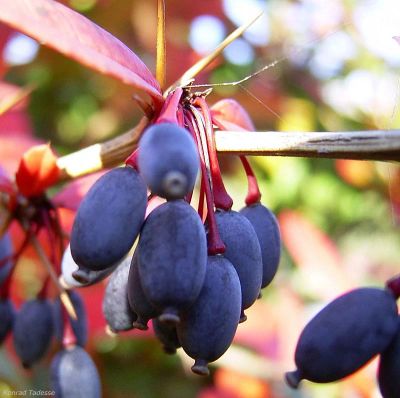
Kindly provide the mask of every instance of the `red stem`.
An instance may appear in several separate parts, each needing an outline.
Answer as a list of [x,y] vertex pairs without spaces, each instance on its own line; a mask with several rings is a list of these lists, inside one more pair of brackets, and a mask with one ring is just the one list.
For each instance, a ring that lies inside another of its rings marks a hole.
[[48,296],[48,292],[50,284],[50,278],[51,277],[47,276],[44,282],[42,287],[37,296],[40,300],[43,300],[47,298]]
[[245,201],[246,205],[249,206],[260,202],[261,198],[261,194],[257,180],[253,170],[250,164],[245,156],[239,156],[246,173],[248,184],[248,192]]
[[137,165],[138,159],[138,147],[137,149],[133,151],[131,155],[125,160],[125,165],[131,167],[137,171],[138,171],[138,163]]
[[390,279],[386,282],[386,288],[390,290],[392,292],[396,299],[398,299],[400,296],[400,275],[398,275]]
[[162,109],[158,117],[154,123],[157,124],[164,123],[168,123],[179,124],[177,116],[177,111],[179,107],[180,100],[182,96],[183,90],[182,88],[178,87],[171,93],[167,97],[165,101]]
[[[248,184],[248,192],[245,201],[246,205],[249,206],[260,202],[261,198],[261,194],[257,180],[253,170],[250,164],[245,156],[240,156],[241,162],[246,173]],[[212,117],[212,122],[221,130],[226,130],[225,126],[216,119]]]
[[199,106],[205,123],[205,129],[207,140],[207,145],[210,162],[211,175],[213,187],[214,203],[217,209],[230,210],[233,204],[233,200],[226,191],[222,178],[216,151],[215,138],[213,133],[213,129],[210,111],[204,97],[197,97],[193,104]]
[[203,149],[207,149],[202,147],[199,129],[204,129],[202,122],[198,120],[196,116],[192,114],[189,110],[186,114],[188,123],[188,128],[196,142],[200,156],[201,172],[207,207],[207,217],[209,233],[208,236],[208,255],[224,254],[225,250],[225,246],[220,237],[216,223],[213,205],[213,194],[210,182],[208,178]]
[[6,279],[3,283],[0,288],[0,298],[3,299],[7,299],[9,296],[12,280],[16,267],[16,265],[20,256],[25,249],[28,245],[29,244],[31,235],[35,233],[32,229],[31,229],[26,232],[26,235],[20,247],[10,259],[13,261],[13,265]]

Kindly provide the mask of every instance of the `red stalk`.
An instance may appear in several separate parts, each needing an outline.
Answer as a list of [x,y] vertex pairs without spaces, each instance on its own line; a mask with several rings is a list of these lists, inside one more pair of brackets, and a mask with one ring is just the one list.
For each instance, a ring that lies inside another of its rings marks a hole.
[[398,275],[390,279],[386,282],[386,288],[390,290],[392,292],[396,299],[398,299],[400,296],[400,275]]
[[215,219],[213,201],[213,193],[211,189],[211,181],[209,180],[206,166],[204,153],[203,149],[208,150],[202,146],[201,141],[200,133],[199,129],[205,129],[201,122],[192,112],[188,111],[186,114],[188,123],[188,127],[197,145],[200,157],[202,178],[207,207],[207,217],[209,233],[208,236],[208,255],[224,254],[225,250],[225,246],[220,237]]
[[[16,268],[16,264],[20,256],[25,249],[28,245],[29,244],[31,235],[35,232],[31,229],[26,232],[26,235],[20,247],[11,258],[13,262],[13,265],[8,276],[7,277],[0,288],[0,298],[3,299],[7,299],[9,296],[12,280],[14,272]],[[8,259],[4,259],[1,261],[8,261]]]
[[[260,202],[261,198],[261,194],[257,180],[253,170],[250,164],[245,156],[240,156],[241,162],[246,173],[248,184],[248,192],[245,201],[246,205],[249,206]],[[212,122],[221,130],[226,130],[225,126],[213,117]]]
[[137,171],[138,171],[138,167],[137,163],[138,159],[138,147],[137,149],[133,151],[131,155],[125,160],[125,165],[131,167]]
[[197,97],[193,104],[199,106],[201,112],[204,119],[206,136],[207,138],[207,145],[210,162],[211,175],[213,188],[214,202],[217,209],[230,210],[233,204],[233,200],[226,191],[222,178],[218,160],[216,151],[215,138],[213,134],[213,129],[210,111],[204,97]]
[[246,173],[248,184],[248,192],[246,197],[245,202],[247,206],[253,205],[260,202],[261,198],[261,193],[258,184],[257,179],[252,168],[250,164],[245,156],[239,156]]
[[48,292],[50,284],[50,278],[51,277],[47,276],[44,282],[42,287],[37,296],[39,300],[45,300],[48,296]]
[[178,87],[173,92],[169,94],[165,101],[162,109],[158,117],[154,123],[157,124],[164,123],[168,123],[179,124],[177,116],[177,112],[179,107],[180,100],[183,92],[182,88]]
[[203,222],[204,222],[205,218],[204,210],[205,189],[205,183],[203,178],[201,178],[200,184],[200,188],[198,206],[198,213]]

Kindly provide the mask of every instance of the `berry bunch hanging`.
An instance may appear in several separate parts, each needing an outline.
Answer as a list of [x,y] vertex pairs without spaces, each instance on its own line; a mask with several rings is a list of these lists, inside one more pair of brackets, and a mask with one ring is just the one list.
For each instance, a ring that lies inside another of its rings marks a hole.
[[[213,134],[214,128],[213,116],[202,93],[191,95],[189,89],[178,88],[169,94],[159,115],[144,132],[137,150],[127,159],[125,167],[110,170],[94,184],[82,202],[76,215],[71,236],[71,255],[79,269],[73,271],[72,277],[82,272],[107,272],[120,262],[108,283],[103,304],[104,314],[113,332],[135,328],[146,330],[150,319],[156,326],[156,335],[170,353],[180,346],[196,361],[191,370],[199,374],[209,374],[207,364],[219,358],[230,347],[239,323],[247,320],[244,310],[250,307],[260,295],[261,288],[269,284],[276,272],[280,256],[280,240],[278,224],[272,213],[260,203],[260,196],[256,180],[248,162],[244,162],[250,183],[247,205],[240,213],[231,209],[233,202],[225,189],[218,164]],[[201,170],[198,212],[190,203],[199,170]],[[154,209],[145,218],[146,206],[156,195],[166,201]],[[138,236],[138,241],[129,265],[125,259]]]

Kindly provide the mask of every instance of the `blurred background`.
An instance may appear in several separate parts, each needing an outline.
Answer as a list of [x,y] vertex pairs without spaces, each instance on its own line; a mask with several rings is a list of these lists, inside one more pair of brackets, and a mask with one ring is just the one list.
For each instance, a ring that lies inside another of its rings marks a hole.
[[[389,163],[295,158],[253,157],[251,161],[259,178],[264,203],[275,212],[279,220],[283,242],[282,258],[277,276],[254,306],[247,311],[248,321],[239,326],[234,344],[222,358],[213,365],[211,378],[201,378],[190,373],[191,360],[183,355],[166,356],[151,333],[131,332],[112,339],[105,334],[101,306],[104,285],[79,290],[86,300],[91,330],[89,350],[101,373],[104,397],[171,398],[372,398],[380,396],[375,381],[376,361],[343,382],[320,386],[305,381],[299,391],[291,391],[283,382],[283,373],[294,368],[293,355],[297,338],[306,322],[326,303],[352,287],[381,285],[400,270],[400,167]],[[194,2],[167,0],[167,78],[170,85],[191,65],[214,48],[227,34],[262,10],[265,14],[243,37],[231,44],[220,58],[198,77],[197,83],[219,83],[239,80],[275,60],[277,64],[239,86],[215,87],[208,99],[210,104],[227,97],[236,99],[249,112],[258,130],[332,131],[400,128],[400,47],[391,37],[400,34],[400,9],[397,0],[206,0]],[[0,162],[12,175],[22,153],[34,143],[49,141],[60,155],[115,136],[136,124],[142,115],[132,98],[132,90],[118,82],[95,73],[23,36],[0,25],[0,74],[3,90],[34,84],[36,88],[27,101],[0,117]],[[65,4],[83,14],[113,34],[135,51],[151,70],[155,69],[156,0],[65,0]],[[0,391],[47,387],[50,355],[30,372],[20,369],[9,341],[0,351]],[[246,180],[238,159],[222,155],[221,161],[228,190],[234,198],[234,210],[242,208],[246,192]],[[26,255],[19,264],[14,292],[17,301],[32,297],[38,289],[38,271],[33,258]]]

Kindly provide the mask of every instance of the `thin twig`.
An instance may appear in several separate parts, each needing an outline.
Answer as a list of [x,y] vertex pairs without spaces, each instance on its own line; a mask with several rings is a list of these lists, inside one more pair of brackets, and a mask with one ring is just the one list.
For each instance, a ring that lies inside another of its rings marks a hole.
[[196,76],[203,70],[213,61],[219,56],[226,47],[239,37],[264,14],[261,11],[257,16],[247,23],[241,26],[234,31],[223,40],[212,53],[206,56],[201,59],[184,73],[170,88],[168,88],[167,92],[171,91],[175,88],[181,86],[185,86]]
[[50,277],[53,281],[59,291],[60,298],[66,310],[71,318],[75,320],[77,319],[77,315],[73,305],[66,291],[62,286],[59,281],[57,276],[52,266],[52,265],[43,249],[38,240],[33,234],[30,239],[33,247],[38,255],[41,261],[45,267]]
[[36,85],[29,85],[29,86],[18,88],[13,95],[7,96],[4,98],[0,99],[0,115],[1,115],[8,111],[28,97],[36,87],[34,86]]
[[157,42],[156,73],[156,77],[160,85],[161,89],[165,89],[166,79],[166,40],[165,33],[166,29],[165,14],[165,0],[157,0]]

